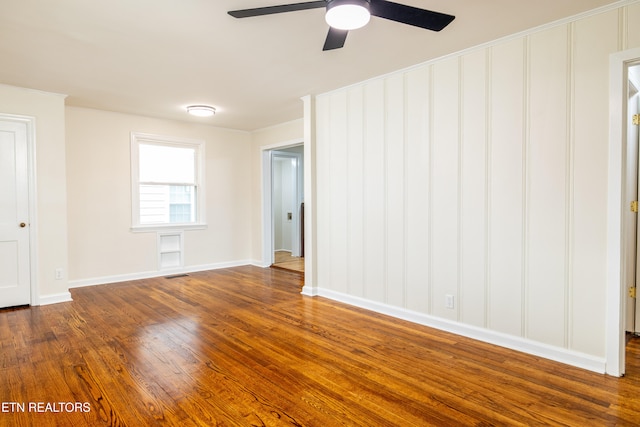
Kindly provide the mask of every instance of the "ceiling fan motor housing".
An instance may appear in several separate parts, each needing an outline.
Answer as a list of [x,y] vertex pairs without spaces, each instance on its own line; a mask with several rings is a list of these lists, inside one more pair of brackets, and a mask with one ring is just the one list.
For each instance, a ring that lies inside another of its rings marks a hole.
[[327,0],[327,10],[328,10],[336,6],[343,5],[355,5],[364,7],[368,10],[369,10],[370,0]]
[[327,0],[327,10],[325,18],[327,22],[331,27],[342,30],[351,30],[359,28],[367,24],[371,16],[370,9],[370,0]]

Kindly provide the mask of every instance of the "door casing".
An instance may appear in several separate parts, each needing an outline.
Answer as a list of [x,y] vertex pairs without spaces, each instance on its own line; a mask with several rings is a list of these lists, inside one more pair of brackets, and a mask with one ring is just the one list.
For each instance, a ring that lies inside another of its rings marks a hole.
[[626,114],[628,97],[627,86],[628,76],[627,71],[629,66],[640,63],[640,48],[635,48],[609,55],[609,136],[607,194],[607,237],[606,308],[605,369],[606,373],[613,376],[621,376],[625,374],[626,315],[625,317],[628,287],[623,273],[625,255],[623,242],[625,237],[624,210],[628,208],[623,197],[626,179],[624,163],[625,159],[627,124]]
[[22,123],[26,125],[27,149],[27,169],[28,191],[28,216],[27,220],[29,225],[29,271],[30,305],[34,306],[40,304],[38,288],[38,259],[37,242],[38,224],[37,215],[36,158],[36,118],[29,116],[10,114],[0,114],[0,121],[7,122]]
[[262,147],[262,235],[262,267],[268,267],[274,263],[273,236],[273,210],[271,197],[272,185],[272,163],[271,158],[274,151],[285,149],[303,144],[303,140],[293,140]]

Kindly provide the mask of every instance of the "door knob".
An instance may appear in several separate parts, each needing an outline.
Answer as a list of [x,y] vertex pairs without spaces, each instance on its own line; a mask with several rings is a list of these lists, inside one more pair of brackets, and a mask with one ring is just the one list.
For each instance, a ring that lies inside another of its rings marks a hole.
[[18,225],[22,228],[26,227],[26,223],[24,222],[22,222]]

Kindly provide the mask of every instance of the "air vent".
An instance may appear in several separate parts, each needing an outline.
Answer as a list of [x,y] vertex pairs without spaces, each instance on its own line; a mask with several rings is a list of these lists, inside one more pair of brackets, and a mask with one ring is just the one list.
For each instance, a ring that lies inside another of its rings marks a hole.
[[173,279],[178,278],[190,276],[187,274],[177,274],[175,275],[165,276],[165,279]]

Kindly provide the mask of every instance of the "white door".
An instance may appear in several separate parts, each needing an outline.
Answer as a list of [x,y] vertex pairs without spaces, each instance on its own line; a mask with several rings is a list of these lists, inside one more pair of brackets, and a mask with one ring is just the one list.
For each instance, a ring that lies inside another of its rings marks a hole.
[[295,196],[295,181],[292,177],[293,164],[292,163],[293,159],[288,157],[284,157],[274,154],[273,159],[273,187],[272,198],[274,225],[274,247],[276,251],[284,251],[293,252],[293,248],[294,244],[293,239],[293,214],[296,201]]
[[[630,205],[632,201],[638,201],[638,162],[639,150],[637,139],[633,139],[633,127],[630,120],[627,127],[626,164],[627,178],[625,188],[625,198],[627,205],[624,211],[625,231],[625,237],[624,242],[625,248],[624,252],[625,256],[624,261],[623,282],[627,288],[635,286],[637,273],[637,249],[638,241],[637,237],[638,229],[638,214],[634,213]],[[629,332],[634,332],[635,324],[635,301],[627,295],[625,313],[625,329]],[[631,112],[631,105],[635,95],[629,99],[629,109]]]
[[[302,238],[301,227],[300,208],[303,201],[303,196],[302,154],[291,149],[272,152],[272,190],[273,228],[274,232],[273,249],[283,249],[291,252],[292,256],[297,257],[301,256],[302,251],[301,242]],[[273,199],[278,196],[278,200]]]
[[27,123],[18,121],[4,120],[0,116],[0,307],[8,307],[29,304],[31,295],[29,232],[29,213],[28,132]]
[[[639,165],[638,159],[640,158],[640,132],[638,123],[640,120],[640,94],[638,90],[640,87],[640,64],[629,68],[629,93],[628,112],[627,141],[628,145],[636,147],[636,166]],[[628,294],[627,301],[626,330],[630,332],[640,333],[640,298],[631,298]],[[640,237],[636,215],[636,247],[635,253],[636,259],[635,282],[629,285],[637,288],[640,283]],[[638,180],[639,175],[637,175],[636,182],[636,196],[635,200],[640,200]]]

